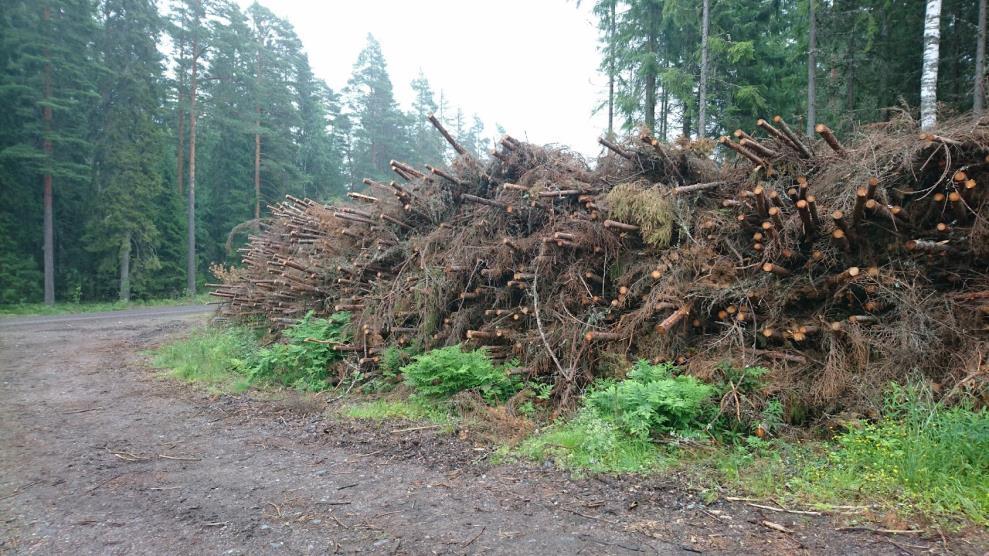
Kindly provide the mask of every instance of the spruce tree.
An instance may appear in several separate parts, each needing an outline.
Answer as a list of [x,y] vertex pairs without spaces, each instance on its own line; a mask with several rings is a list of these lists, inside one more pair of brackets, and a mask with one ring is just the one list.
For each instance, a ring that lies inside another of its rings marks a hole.
[[[141,271],[155,272],[160,266],[155,256],[161,236],[156,225],[163,215],[156,203],[165,187],[161,170],[163,164],[164,144],[160,126],[162,61],[156,45],[163,25],[152,0],[101,0],[98,13],[103,27],[98,43],[103,68],[98,86],[101,100],[94,117],[95,146],[92,202],[84,238],[86,249],[98,257],[97,270],[102,274],[116,269],[118,276],[118,299],[128,302],[131,295],[132,271],[142,280]],[[140,256],[134,259],[135,248]]]
[[406,121],[394,98],[392,86],[379,42],[369,33],[366,46],[359,55],[345,91],[349,114],[353,121],[353,130],[350,148],[354,177],[358,180],[364,177],[383,178],[390,174],[389,161],[393,159],[406,159],[409,152]]

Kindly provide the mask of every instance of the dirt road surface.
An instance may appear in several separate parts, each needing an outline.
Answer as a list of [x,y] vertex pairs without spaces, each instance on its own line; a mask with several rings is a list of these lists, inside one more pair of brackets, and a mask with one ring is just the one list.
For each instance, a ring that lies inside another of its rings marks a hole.
[[[789,554],[915,553],[946,548],[940,539],[882,535],[863,531],[836,531],[832,518],[761,510],[740,502],[705,505],[674,478],[571,477],[550,467],[488,464],[489,449],[430,429],[397,432],[394,423],[376,427],[328,416],[325,408],[294,395],[277,402],[251,395],[215,396],[165,378],[147,366],[144,351],[207,320],[201,307],[133,310],[116,313],[0,320],[0,554],[321,554],[332,553],[421,554],[681,554],[712,553]],[[955,552],[977,554],[984,550],[968,541],[946,541]]]

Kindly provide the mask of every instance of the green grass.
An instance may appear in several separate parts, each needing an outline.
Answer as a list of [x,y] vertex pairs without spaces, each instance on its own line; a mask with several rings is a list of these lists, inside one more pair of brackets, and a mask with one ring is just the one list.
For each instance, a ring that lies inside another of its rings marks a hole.
[[442,407],[417,400],[378,400],[362,402],[353,402],[343,407],[340,411],[341,415],[353,419],[380,422],[394,420],[424,421],[450,428],[456,424],[457,419]]
[[252,383],[245,369],[246,363],[260,350],[256,333],[249,328],[237,326],[222,327],[208,326],[196,330],[188,337],[161,347],[153,353],[153,362],[156,367],[167,369],[170,375],[181,380],[199,383],[218,390],[239,392],[246,390]]
[[562,468],[574,471],[586,471],[613,473],[640,473],[659,470],[670,465],[670,459],[660,447],[646,439],[628,434],[618,425],[612,421],[600,418],[591,411],[584,410],[572,420],[555,424],[524,440],[513,452],[519,456],[539,462],[550,461]]
[[190,305],[204,305],[212,299],[208,294],[201,294],[194,296],[188,297],[148,300],[136,300],[126,303],[118,301],[112,302],[58,303],[51,306],[39,303],[0,305],[0,318],[19,316],[42,316],[115,311],[138,308]]

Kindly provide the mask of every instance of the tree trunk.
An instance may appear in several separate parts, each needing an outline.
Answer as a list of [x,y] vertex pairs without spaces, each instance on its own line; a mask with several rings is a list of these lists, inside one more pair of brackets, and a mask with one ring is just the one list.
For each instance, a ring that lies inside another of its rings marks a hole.
[[[256,131],[255,136],[254,185],[255,193],[255,199],[254,216],[255,220],[260,219],[261,187],[260,171],[261,153],[261,133]],[[258,107],[256,125],[260,130],[260,107]]]
[[937,88],[940,36],[939,32],[941,5],[941,0],[926,0],[924,36],[923,65],[921,81],[921,129],[930,129],[936,125],[937,117]]
[[807,100],[807,110],[806,133],[807,137],[813,137],[816,123],[816,21],[814,4],[816,0],[808,0],[809,33],[808,34],[808,77]]
[[[180,197],[184,194],[185,150],[185,143],[184,139],[185,131],[185,112],[180,106],[178,109],[178,117],[177,132],[178,136],[177,165],[177,190]],[[179,104],[181,104],[182,95],[179,92],[178,99]]]
[[657,12],[658,8],[654,3],[650,3],[648,10],[647,50],[648,58],[645,74],[645,92],[644,121],[645,125],[652,133],[655,129],[655,114],[657,81],[656,60],[659,20]]
[[706,112],[706,97],[708,62],[708,45],[709,23],[709,6],[710,0],[703,0],[702,13],[702,47],[700,73],[699,88],[699,108],[697,130],[698,128],[698,138],[702,138],[705,136]]
[[181,198],[184,192],[185,152],[185,112],[182,105],[183,99],[183,91],[185,86],[184,71],[181,67],[181,60],[184,56],[184,40],[180,40],[178,48],[180,64],[178,68],[177,105],[178,118],[177,127],[177,158],[176,162],[177,168],[177,188],[178,194]]
[[196,153],[197,93],[197,77],[199,53],[199,12],[201,8],[201,2],[196,2],[196,32],[193,36],[191,60],[189,107],[189,169],[188,192],[187,221],[187,291],[189,295],[196,295],[196,274],[197,270],[196,257],[195,187],[196,183]]
[[608,38],[609,60],[609,71],[608,114],[608,140],[614,140],[614,128],[613,124],[614,118],[614,95],[615,73],[615,52],[616,10],[617,0],[612,0],[610,7],[609,36]]
[[131,234],[128,232],[122,240],[120,248],[120,271],[119,294],[119,300],[123,302],[130,302],[130,274],[129,276],[131,253]]
[[977,43],[975,65],[975,73],[973,110],[976,115],[981,115],[984,109],[986,92],[985,87],[985,52],[987,17],[987,0],[980,0],[979,5]]
[[685,138],[689,138],[691,129],[691,116],[688,103],[684,101],[683,106],[682,129],[682,133]]
[[661,107],[660,130],[659,136],[663,142],[667,141],[669,112],[669,94],[665,86],[662,88],[661,99],[660,103]]
[[[44,68],[44,85],[43,96],[46,102],[43,111],[44,130],[43,147],[47,165],[43,177],[43,201],[44,223],[43,233],[44,299],[45,305],[53,305],[55,300],[54,291],[54,242],[53,219],[53,177],[51,171],[53,152],[53,144],[51,140],[53,121],[53,112],[49,101],[52,95],[52,67],[47,48],[44,53],[46,60]],[[43,20],[46,25],[50,18],[51,10],[46,5],[43,9]]]

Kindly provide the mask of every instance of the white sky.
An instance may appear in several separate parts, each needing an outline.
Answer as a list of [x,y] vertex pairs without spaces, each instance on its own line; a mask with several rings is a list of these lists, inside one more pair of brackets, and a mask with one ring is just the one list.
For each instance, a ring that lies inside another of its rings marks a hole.
[[[453,112],[460,105],[469,119],[476,112],[485,122],[488,136],[495,136],[495,122],[503,126],[510,135],[539,144],[562,143],[591,158],[599,151],[595,140],[606,127],[606,110],[592,116],[592,108],[605,98],[607,81],[598,71],[597,32],[590,11],[591,1],[585,0],[578,9],[574,0],[260,0],[261,4],[291,23],[302,40],[315,74],[337,92],[343,88],[369,32],[380,42],[398,102],[407,110],[412,103],[411,81],[422,68],[438,98],[441,88]],[[237,0],[246,8],[254,0]]]

